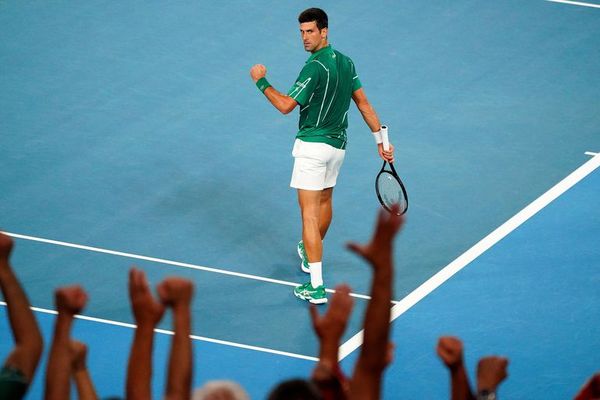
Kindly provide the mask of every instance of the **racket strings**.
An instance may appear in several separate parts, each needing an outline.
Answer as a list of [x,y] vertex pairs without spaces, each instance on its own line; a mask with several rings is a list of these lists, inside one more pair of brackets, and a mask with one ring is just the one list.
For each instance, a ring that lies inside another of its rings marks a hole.
[[398,204],[401,211],[406,209],[407,205],[404,193],[400,184],[392,174],[385,171],[377,177],[377,190],[382,202],[389,210],[394,204]]

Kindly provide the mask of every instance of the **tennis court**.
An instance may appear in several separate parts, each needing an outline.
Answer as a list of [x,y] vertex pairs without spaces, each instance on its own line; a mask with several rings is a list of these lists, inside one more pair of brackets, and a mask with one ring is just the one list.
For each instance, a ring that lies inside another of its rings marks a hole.
[[[193,314],[196,387],[207,379],[230,378],[240,381],[254,398],[263,398],[276,381],[311,372],[318,351],[306,305],[291,294],[293,286],[304,282],[295,248],[301,227],[295,192],[288,187],[297,115],[280,116],[256,89],[247,72],[254,63],[266,64],[270,81],[278,90],[287,91],[307,57],[299,41],[296,6],[268,0],[262,5],[238,0],[221,3],[64,2],[0,1],[0,228],[17,238],[13,262],[49,343],[53,318],[52,291],[58,286],[81,283],[91,299],[73,334],[90,345],[89,366],[100,396],[121,395],[133,324],[125,287],[130,265],[142,267],[153,284],[170,274],[191,278],[196,286]],[[496,352],[511,358],[510,377],[500,388],[501,397],[567,399],[599,367],[600,337],[599,247],[600,155],[600,4],[533,0],[429,2],[383,1],[367,4],[352,0],[338,4],[314,3],[329,12],[331,45],[353,58],[365,90],[389,132],[398,152],[396,166],[407,186],[411,202],[406,226],[397,242],[393,334],[397,359],[386,375],[385,398],[447,398],[448,376],[433,352],[438,335],[452,333],[464,337],[471,373],[479,356]],[[346,160],[334,194],[334,219],[325,245],[324,278],[329,288],[346,281],[355,293],[355,310],[344,339],[345,369],[350,371],[360,343],[353,338],[361,328],[370,282],[370,268],[343,247],[348,240],[367,241],[378,206],[372,182],[381,165],[368,130],[355,109],[350,112]],[[170,335],[156,334],[154,394],[162,392]],[[42,391],[42,364],[28,398],[40,398]],[[5,307],[0,307],[0,336],[9,336]],[[0,355],[5,356],[12,343],[1,340]],[[493,233],[512,218],[511,230]],[[560,183],[556,197],[544,194]],[[170,330],[170,319],[164,318],[161,329]]]

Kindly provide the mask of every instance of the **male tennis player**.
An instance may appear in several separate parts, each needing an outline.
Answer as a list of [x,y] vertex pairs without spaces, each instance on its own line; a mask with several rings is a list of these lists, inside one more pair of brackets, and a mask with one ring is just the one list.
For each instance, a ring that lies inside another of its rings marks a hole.
[[310,8],[299,14],[300,31],[305,50],[312,53],[300,73],[295,83],[286,95],[275,90],[266,79],[266,66],[258,64],[253,66],[250,71],[251,77],[273,106],[285,115],[300,105],[299,131],[296,136],[292,154],[295,160],[290,186],[297,190],[302,219],[302,240],[298,243],[297,250],[302,260],[301,267],[304,272],[310,273],[310,281],[294,289],[294,295],[315,304],[327,303],[327,299],[322,276],[322,243],[332,219],[332,194],[340,168],[343,162],[347,140],[346,130],[348,125],[347,115],[351,98],[355,102],[365,121],[375,137],[380,157],[388,161],[393,161],[393,145],[388,152],[383,150],[380,130],[381,124],[375,111],[368,101],[351,59],[331,47],[328,42],[328,16],[322,9]]

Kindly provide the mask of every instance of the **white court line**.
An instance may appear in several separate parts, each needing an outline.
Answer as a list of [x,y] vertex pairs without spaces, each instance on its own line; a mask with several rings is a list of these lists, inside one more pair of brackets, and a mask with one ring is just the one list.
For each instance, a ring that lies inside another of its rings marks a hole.
[[[600,166],[600,154],[595,156],[534,201],[464,253],[433,276],[394,306],[391,311],[391,321],[396,319],[436,289],[454,275],[538,212]],[[346,342],[340,346],[339,357],[341,361],[363,343],[363,329]]]
[[591,156],[595,156],[599,154],[600,154],[600,153],[592,152],[587,151],[586,153],[585,151],[585,155]]
[[[281,351],[255,346],[248,345],[227,341],[194,335],[190,335],[190,338],[195,340],[213,343],[251,350],[280,355],[312,361],[318,361],[318,358],[299,354]],[[128,323],[81,315],[75,315],[75,318],[95,322],[111,325],[135,329],[136,325]],[[53,310],[36,307],[29,307],[34,311],[47,314],[58,315],[57,311]],[[169,335],[174,335],[173,331],[161,329],[154,329],[154,331],[158,333]],[[0,300],[0,305],[7,306],[6,302]]]
[[558,3],[581,6],[593,8],[600,8],[600,5],[596,4],[587,3],[574,1],[564,0],[546,0],[546,1]]
[[[191,264],[152,257],[117,251],[55,240],[42,238],[9,232],[1,232],[7,235],[16,238],[78,249],[107,254],[129,258],[159,263],[192,269],[199,270],[250,279],[283,285],[295,287],[299,285],[298,283],[274,279],[248,274]],[[349,293],[353,297],[366,300],[370,300],[370,296],[353,293]],[[325,289],[330,293],[335,293],[334,289]],[[399,301],[392,301],[393,304],[397,304]]]

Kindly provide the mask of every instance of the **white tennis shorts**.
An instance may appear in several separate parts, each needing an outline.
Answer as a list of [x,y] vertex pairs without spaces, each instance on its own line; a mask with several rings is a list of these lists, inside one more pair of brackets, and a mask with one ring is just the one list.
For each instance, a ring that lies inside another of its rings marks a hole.
[[297,189],[312,190],[321,190],[335,186],[338,175],[345,156],[345,150],[338,149],[325,143],[321,143],[305,142],[296,138],[293,149],[292,155],[295,159],[290,186]]

